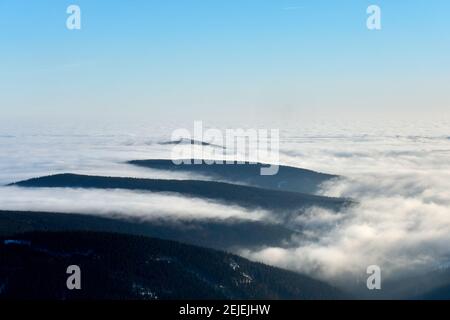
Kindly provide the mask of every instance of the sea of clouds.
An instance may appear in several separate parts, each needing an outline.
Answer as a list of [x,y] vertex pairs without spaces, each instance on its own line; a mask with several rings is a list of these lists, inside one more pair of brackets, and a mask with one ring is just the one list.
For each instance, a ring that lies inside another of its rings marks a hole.
[[[284,247],[269,247],[251,251],[243,247],[238,253],[251,259],[307,273],[317,277],[330,280],[356,274],[365,274],[366,267],[375,264],[381,267],[385,275],[393,275],[409,271],[433,269],[450,262],[450,143],[450,126],[446,123],[385,123],[381,124],[327,123],[281,127],[280,163],[339,175],[343,177],[322,187],[321,194],[355,199],[357,204],[340,213],[314,208],[290,222],[303,227],[304,236],[292,240]],[[270,212],[257,212],[196,199],[190,199],[173,195],[161,195],[123,191],[70,190],[65,189],[39,190],[4,187],[7,183],[38,176],[66,172],[86,174],[174,179],[199,178],[188,174],[168,173],[145,169],[126,164],[126,160],[139,159],[166,158],[170,156],[171,146],[157,143],[170,139],[171,131],[179,127],[173,124],[165,126],[146,125],[102,127],[18,127],[2,126],[0,130],[0,198],[0,209],[92,213],[105,215],[121,213],[147,218],[218,219],[234,218],[267,221],[275,221]]]
[[292,240],[292,248],[267,248],[257,251],[242,250],[241,254],[249,258],[314,275],[320,278],[331,280],[351,275],[364,275],[368,265],[379,265],[386,277],[395,277],[406,273],[437,269],[450,261],[450,164],[450,127],[444,123],[435,123],[426,125],[394,126],[378,126],[355,130],[350,126],[339,134],[330,135],[306,133],[289,139],[283,146],[282,161],[297,166],[342,175],[341,179],[322,186],[322,195],[353,198],[358,204],[338,214],[315,208],[306,214],[297,218],[297,222],[306,226],[305,237]]

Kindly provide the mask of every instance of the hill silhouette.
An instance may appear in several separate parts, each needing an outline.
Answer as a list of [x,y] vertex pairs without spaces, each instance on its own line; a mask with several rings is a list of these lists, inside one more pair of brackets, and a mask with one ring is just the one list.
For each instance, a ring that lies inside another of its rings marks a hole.
[[[192,159],[182,160],[186,163],[193,163],[176,165],[172,160],[160,159],[154,159],[150,160],[132,160],[127,163],[153,169],[180,172],[185,172],[204,175],[208,176],[216,180],[221,180],[234,183],[238,183],[256,187],[278,190],[305,193],[316,193],[319,189],[321,184],[339,177],[335,175],[326,174],[304,169],[281,165],[279,167],[278,173],[274,175],[261,175],[261,168],[270,166],[268,164],[256,163],[255,164],[247,162],[241,164],[236,162],[220,164],[215,163],[211,164],[206,164],[204,160]],[[200,160],[201,164],[195,162]]]
[[[252,262],[232,254],[159,239],[111,233],[71,232],[58,233],[47,232],[25,234],[7,238],[0,238],[0,298],[15,299],[95,300],[110,299],[125,300],[178,299],[338,299],[346,297],[342,292],[324,283],[296,273]],[[66,286],[67,275],[66,270],[69,265],[78,265],[81,270],[81,282],[82,290],[68,290]]]
[[35,178],[11,184],[14,186],[40,188],[86,188],[140,190],[155,192],[177,193],[184,196],[201,198],[218,201],[227,204],[235,204],[247,208],[253,209],[258,208],[275,211],[281,213],[285,210],[300,210],[315,206],[337,211],[351,204],[351,201],[347,199],[335,198],[292,192],[266,189],[213,181],[185,180],[168,180],[115,177],[94,176],[71,174],[58,174],[56,175]]
[[88,231],[121,233],[153,237],[177,241],[200,246],[230,251],[236,248],[245,248],[269,246],[281,246],[289,239],[294,236],[299,237],[300,233],[283,226],[256,221],[236,220],[199,220],[193,221],[179,219],[175,221],[171,220],[146,220],[140,217],[133,217],[116,215],[112,217],[103,217],[85,214],[20,211],[0,211],[0,237],[11,236],[22,233],[37,232]]

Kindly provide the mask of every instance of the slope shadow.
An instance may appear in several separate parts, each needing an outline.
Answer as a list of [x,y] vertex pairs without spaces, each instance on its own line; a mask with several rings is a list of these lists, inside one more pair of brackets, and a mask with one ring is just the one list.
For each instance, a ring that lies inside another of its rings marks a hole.
[[116,216],[108,217],[102,217],[93,215],[69,213],[34,212],[28,211],[0,211],[0,236],[12,236],[16,234],[31,232],[60,231],[83,231],[112,232],[146,236],[178,241],[204,247],[233,251],[240,248],[258,248],[268,246],[284,247],[291,237],[300,237],[300,232],[291,230],[283,226],[256,221],[236,220],[197,220],[193,221],[180,219],[174,220],[147,220],[137,217]]

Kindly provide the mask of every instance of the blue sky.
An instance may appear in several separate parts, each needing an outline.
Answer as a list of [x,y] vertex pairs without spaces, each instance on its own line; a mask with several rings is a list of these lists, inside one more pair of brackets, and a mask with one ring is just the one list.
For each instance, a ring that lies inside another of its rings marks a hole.
[[[440,119],[450,112],[450,2],[443,0],[378,1],[352,0],[341,1],[319,0],[174,0],[110,1],[0,0],[0,110],[3,117],[73,117],[88,118],[105,117],[118,118],[127,117],[165,119],[173,117],[188,117],[194,119],[221,117],[237,118],[308,119],[385,116],[390,118],[427,117]],[[369,31],[366,27],[366,8],[371,4],[378,4],[382,11],[382,31]],[[71,4],[80,5],[82,30],[71,31],[66,28],[66,7]]]

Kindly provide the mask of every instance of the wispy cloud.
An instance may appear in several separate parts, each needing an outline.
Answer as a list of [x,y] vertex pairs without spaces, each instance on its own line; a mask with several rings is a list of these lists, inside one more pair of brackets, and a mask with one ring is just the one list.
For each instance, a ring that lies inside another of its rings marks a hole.
[[121,190],[69,189],[70,188],[32,189],[13,187],[0,187],[0,201],[2,210],[41,211],[47,212],[80,213],[107,216],[118,214],[124,216],[137,217],[147,220],[163,219],[170,220],[221,220],[234,219],[260,221],[269,219],[270,214],[264,211],[248,210],[235,206],[230,206],[198,199],[193,199],[170,194],[157,194],[146,192],[133,192]]

